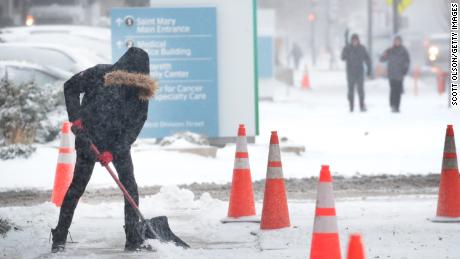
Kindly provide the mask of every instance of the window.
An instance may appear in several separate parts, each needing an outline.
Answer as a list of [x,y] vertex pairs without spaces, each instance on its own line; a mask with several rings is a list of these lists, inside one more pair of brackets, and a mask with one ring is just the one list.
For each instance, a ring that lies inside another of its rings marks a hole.
[[46,73],[46,72],[31,68],[23,67],[7,66],[8,79],[13,82],[17,84],[21,84],[30,82],[34,81],[37,85],[42,86],[46,86],[50,84],[54,84],[58,79],[51,75]]
[[48,65],[52,65],[68,71],[73,71],[75,63],[70,57],[63,53],[59,51],[51,49],[39,48],[32,47],[12,46],[2,46],[0,49],[0,60],[7,60],[26,61],[32,63],[39,64],[44,66]]

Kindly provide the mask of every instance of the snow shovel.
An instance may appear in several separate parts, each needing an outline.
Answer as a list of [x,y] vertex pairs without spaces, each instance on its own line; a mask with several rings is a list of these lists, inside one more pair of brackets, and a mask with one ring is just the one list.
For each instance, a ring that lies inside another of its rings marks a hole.
[[[168,220],[166,216],[161,216],[150,219],[146,219],[140,211],[138,207],[133,199],[124,186],[117,177],[112,169],[109,165],[105,165],[105,167],[123,193],[124,197],[125,197],[140,219],[135,228],[137,233],[142,240],[151,239],[157,239],[162,242],[174,242],[175,245],[186,248],[190,248],[190,246],[174,234],[169,227]],[[92,142],[90,145],[91,150],[99,157],[100,153],[96,146]]]

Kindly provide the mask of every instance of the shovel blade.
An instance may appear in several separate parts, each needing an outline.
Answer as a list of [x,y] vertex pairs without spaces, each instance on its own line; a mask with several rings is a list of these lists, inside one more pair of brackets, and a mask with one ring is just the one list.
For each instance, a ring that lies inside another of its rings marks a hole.
[[[151,219],[147,219],[143,222],[139,222],[137,228],[139,233],[143,240],[148,239],[158,239],[163,242],[174,242],[175,245],[185,248],[190,248],[190,246],[174,234],[170,228],[167,216],[160,216]],[[155,234],[151,232],[147,226],[148,223],[159,237],[157,238]]]

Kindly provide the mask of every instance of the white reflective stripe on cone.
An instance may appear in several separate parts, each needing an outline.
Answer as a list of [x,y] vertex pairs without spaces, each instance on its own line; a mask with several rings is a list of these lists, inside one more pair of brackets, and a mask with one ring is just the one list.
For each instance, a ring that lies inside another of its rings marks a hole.
[[234,169],[249,169],[250,167],[249,163],[249,159],[247,158],[235,158],[234,165]]
[[69,133],[70,137],[70,143],[71,141],[70,147],[75,148],[75,135],[73,133]]
[[76,155],[75,152],[71,152],[73,153],[60,153],[58,159],[58,163],[70,164],[74,164],[76,159]]
[[74,143],[75,141],[73,135],[74,134],[62,134],[60,143],[60,147],[74,147]]
[[282,167],[268,167],[267,170],[267,179],[281,179],[285,178],[283,176]]
[[281,161],[281,158],[279,146],[278,144],[270,144],[269,151],[269,161]]
[[457,158],[445,158],[443,159],[442,168],[443,170],[454,169],[458,169],[458,163]]
[[338,229],[336,216],[316,216],[315,219],[313,232],[316,233],[338,233]]
[[316,207],[319,208],[334,208],[335,206],[334,198],[333,189],[332,183],[329,183],[319,182],[317,188],[317,200]]
[[455,141],[453,136],[446,136],[445,140],[444,151],[444,152],[449,153],[454,153],[456,152]]
[[246,137],[237,137],[236,152],[247,152],[247,144]]

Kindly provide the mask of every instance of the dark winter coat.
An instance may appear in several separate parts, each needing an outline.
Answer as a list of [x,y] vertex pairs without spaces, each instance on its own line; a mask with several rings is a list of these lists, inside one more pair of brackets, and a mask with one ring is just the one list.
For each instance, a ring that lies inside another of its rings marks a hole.
[[[113,65],[98,65],[75,75],[64,84],[64,91],[68,115],[71,122],[82,118],[83,126],[94,144],[102,151],[106,150],[111,152],[115,155],[124,153],[128,151],[140,132],[147,118],[148,106],[148,99],[154,95],[156,88],[156,82],[149,77],[149,58],[146,52],[138,48],[131,48]],[[83,143],[79,143],[77,137],[76,146],[77,150],[87,148]],[[80,104],[80,94],[84,95]]]
[[403,46],[398,47],[394,46],[385,51],[383,55],[381,56],[380,61],[384,62],[388,61],[387,70],[387,75],[389,79],[398,80],[402,80],[407,73],[409,69],[410,64],[410,60],[409,55],[407,49]]
[[364,64],[367,68],[367,73],[370,74],[371,70],[371,64],[369,56],[367,51],[365,47],[360,44],[353,46],[352,44],[348,44],[348,45],[344,47],[341,57],[346,63],[346,68],[348,80],[359,80],[364,79]]

